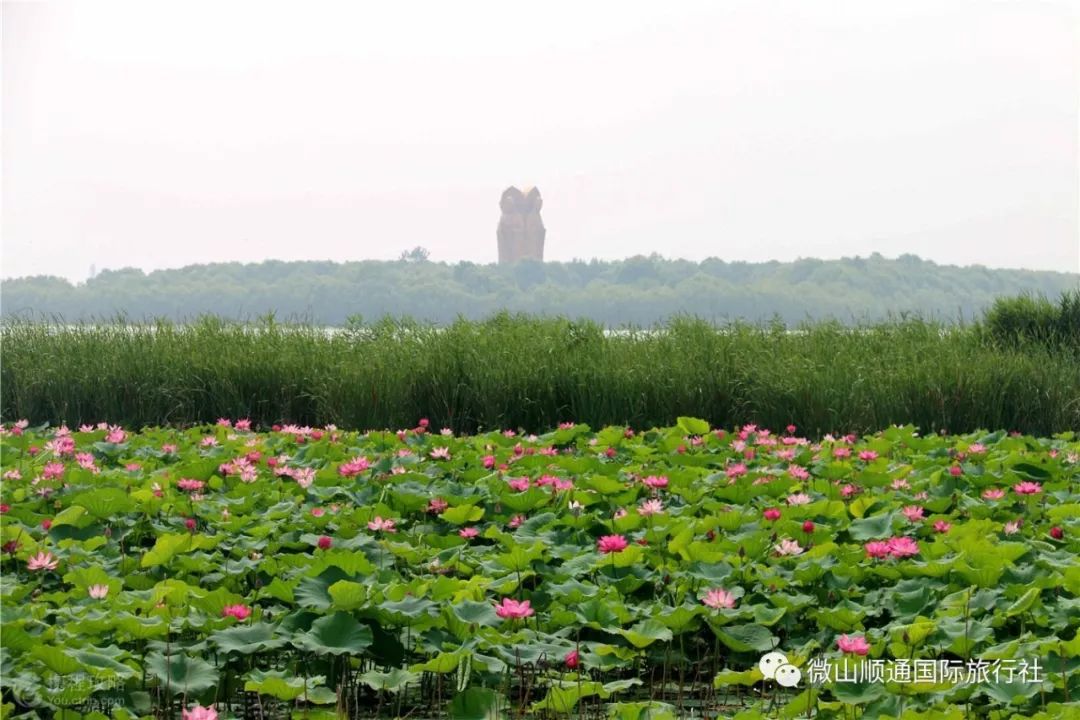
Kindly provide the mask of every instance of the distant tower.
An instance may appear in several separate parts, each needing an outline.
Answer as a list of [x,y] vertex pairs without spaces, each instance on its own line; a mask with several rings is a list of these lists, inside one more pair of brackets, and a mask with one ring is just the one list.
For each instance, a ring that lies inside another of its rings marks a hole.
[[498,260],[500,265],[513,263],[523,259],[543,260],[543,253],[546,230],[540,216],[542,201],[539,191],[534,187],[528,187],[523,191],[512,186],[503,192],[500,201],[502,213],[497,231],[498,249]]

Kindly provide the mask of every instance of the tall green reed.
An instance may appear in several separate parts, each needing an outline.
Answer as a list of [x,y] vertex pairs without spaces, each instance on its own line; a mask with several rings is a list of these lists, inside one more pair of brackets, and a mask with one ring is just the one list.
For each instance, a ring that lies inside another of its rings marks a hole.
[[334,423],[349,428],[402,427],[428,416],[434,426],[464,431],[504,426],[539,432],[565,420],[644,427],[669,424],[680,414],[702,417],[721,427],[751,421],[776,429],[794,423],[807,433],[867,431],[895,423],[912,423],[929,430],[1007,429],[1043,434],[1080,428],[1080,360],[1074,350],[1032,345],[1016,348],[989,341],[977,327],[956,327],[910,319],[852,328],[823,322],[790,329],[777,325],[733,325],[720,328],[689,318],[675,318],[663,326],[609,333],[595,323],[502,314],[481,322],[459,321],[442,328],[403,320],[351,325],[335,332],[309,325],[283,325],[268,319],[249,326],[206,317],[188,327],[170,323],[74,325],[9,322],[1,328],[0,401],[4,418],[71,424],[104,420],[134,426],[207,422],[220,417],[249,417],[258,422]]

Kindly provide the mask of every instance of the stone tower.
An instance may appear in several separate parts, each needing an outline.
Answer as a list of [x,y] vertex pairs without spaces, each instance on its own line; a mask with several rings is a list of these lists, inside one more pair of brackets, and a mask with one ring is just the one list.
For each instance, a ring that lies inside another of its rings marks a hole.
[[543,260],[543,251],[546,232],[540,214],[542,200],[539,192],[535,187],[527,188],[523,191],[513,186],[503,192],[500,200],[501,216],[497,231],[499,264],[510,264],[523,259]]

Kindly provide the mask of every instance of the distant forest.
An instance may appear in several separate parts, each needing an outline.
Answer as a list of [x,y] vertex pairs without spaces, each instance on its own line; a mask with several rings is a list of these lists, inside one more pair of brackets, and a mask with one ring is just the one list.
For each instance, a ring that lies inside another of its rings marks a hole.
[[371,321],[388,315],[447,324],[459,317],[480,319],[502,310],[591,319],[609,326],[650,325],[683,313],[716,322],[781,320],[792,325],[806,320],[833,319],[848,323],[874,321],[910,313],[947,322],[976,318],[997,296],[1029,293],[1053,298],[1080,285],[1080,274],[939,265],[908,254],[892,260],[876,254],[866,258],[750,263],[710,259],[700,262],[639,256],[620,261],[523,262],[510,266],[431,262],[420,247],[398,261],[221,263],[145,273],[137,269],[108,270],[79,285],[57,277],[42,276],[7,280],[0,287],[0,310],[4,316],[74,322],[113,319],[122,314],[131,320],[169,319],[183,322],[207,313],[236,320],[254,320],[272,313],[277,319],[341,326],[358,317]]

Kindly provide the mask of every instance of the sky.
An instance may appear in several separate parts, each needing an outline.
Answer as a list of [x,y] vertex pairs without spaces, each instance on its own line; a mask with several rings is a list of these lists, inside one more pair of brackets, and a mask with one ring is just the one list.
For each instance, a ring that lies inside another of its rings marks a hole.
[[222,261],[393,259],[419,245],[436,261],[495,262],[499,194],[510,185],[536,185],[543,194],[547,260],[614,259],[636,255],[757,261],[912,253],[945,264],[1080,271],[1080,9],[1070,0],[999,2],[947,0],[571,2],[108,2],[4,2],[2,8],[2,277],[48,274],[83,282],[92,267],[156,269]]

